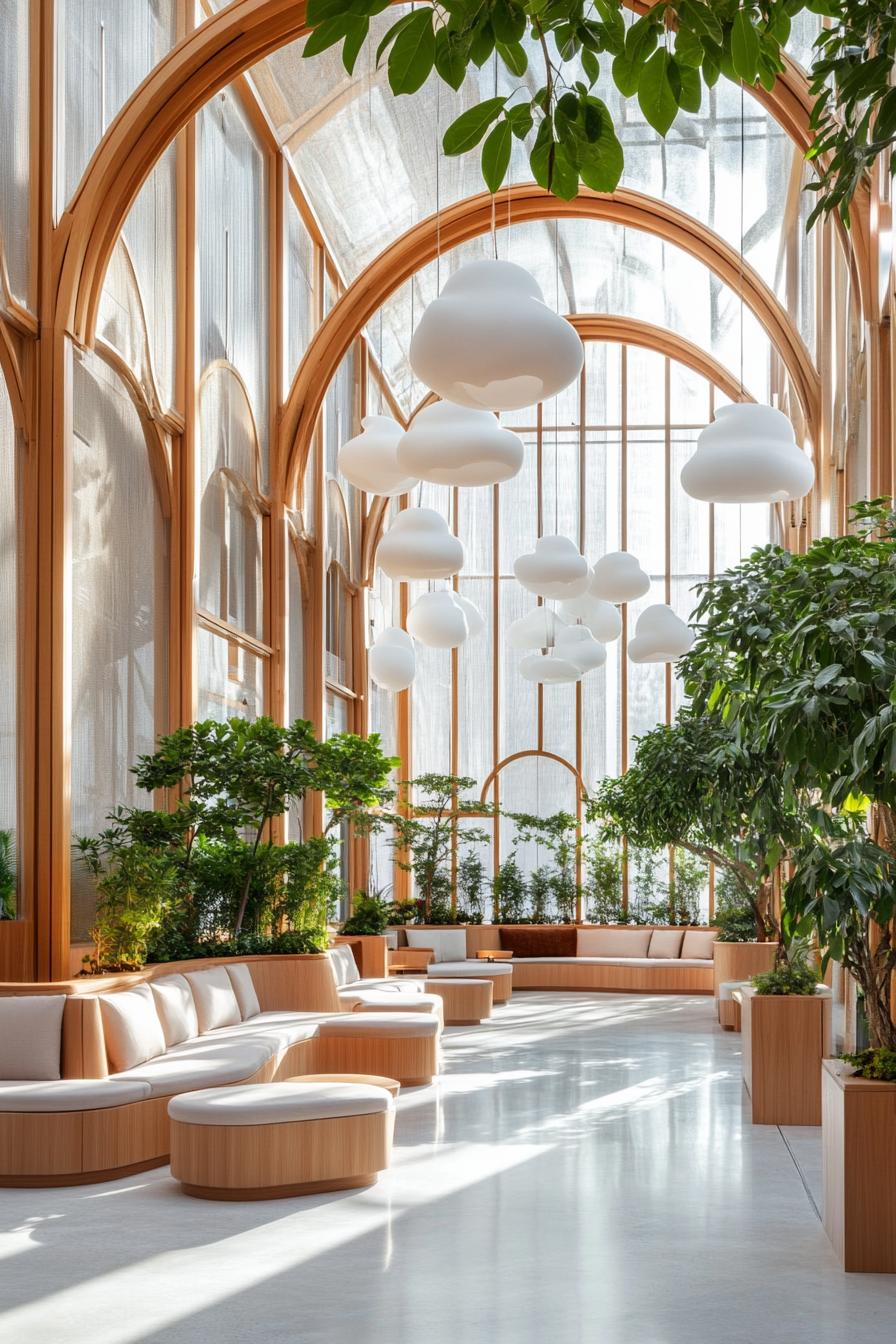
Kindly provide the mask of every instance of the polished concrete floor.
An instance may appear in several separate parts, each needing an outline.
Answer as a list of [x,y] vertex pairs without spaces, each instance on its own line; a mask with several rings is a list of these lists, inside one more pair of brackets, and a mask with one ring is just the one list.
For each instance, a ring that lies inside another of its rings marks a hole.
[[895,1338],[896,1279],[842,1274],[819,1223],[819,1131],[751,1127],[740,1080],[739,1038],[715,1028],[710,999],[519,993],[484,1027],[447,1032],[445,1073],[436,1087],[408,1092],[400,1099],[393,1169],[370,1191],[257,1204],[210,1204],[183,1197],[165,1169],[108,1186],[52,1191],[0,1191],[0,1341],[5,1344],[122,1344],[143,1341],[189,1344],[704,1344],[869,1344]]

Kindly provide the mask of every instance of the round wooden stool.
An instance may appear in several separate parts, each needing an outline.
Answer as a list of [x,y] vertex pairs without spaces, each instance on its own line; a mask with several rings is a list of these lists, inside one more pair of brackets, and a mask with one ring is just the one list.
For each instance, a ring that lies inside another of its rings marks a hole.
[[172,1175],[181,1182],[184,1192],[195,1197],[219,1200],[261,1200],[370,1186],[389,1164],[394,1116],[392,1096],[381,1086],[324,1082],[312,1084],[302,1081],[223,1087],[181,1094],[169,1102]]
[[299,1084],[314,1083],[344,1083],[379,1087],[388,1091],[393,1098],[397,1098],[400,1092],[401,1086],[400,1082],[394,1079],[380,1076],[359,1074],[320,1073],[320,1074],[297,1075],[286,1081]]
[[427,991],[441,996],[446,1025],[477,1025],[484,1019],[491,1017],[493,1000],[493,983],[491,979],[453,978],[440,979],[433,977],[427,979]]

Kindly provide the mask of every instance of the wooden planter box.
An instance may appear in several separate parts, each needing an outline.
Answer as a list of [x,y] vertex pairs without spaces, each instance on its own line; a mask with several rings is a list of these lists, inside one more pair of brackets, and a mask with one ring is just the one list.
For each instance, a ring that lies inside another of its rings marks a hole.
[[896,1273],[896,1084],[855,1078],[850,1066],[839,1060],[824,1060],[822,1070],[823,1114],[823,1218],[825,1230],[846,1272]]
[[336,935],[332,941],[336,944],[350,944],[362,978],[371,978],[380,979],[385,978],[388,972],[387,965],[387,940],[385,935]]
[[720,984],[730,981],[749,981],[753,975],[770,971],[774,966],[776,946],[775,942],[766,942],[730,943],[717,941],[714,946],[714,995],[718,1000]]
[[759,995],[750,987],[742,991],[743,1075],[752,1103],[753,1124],[794,1125],[821,1125],[821,1062],[831,1051],[831,995]]

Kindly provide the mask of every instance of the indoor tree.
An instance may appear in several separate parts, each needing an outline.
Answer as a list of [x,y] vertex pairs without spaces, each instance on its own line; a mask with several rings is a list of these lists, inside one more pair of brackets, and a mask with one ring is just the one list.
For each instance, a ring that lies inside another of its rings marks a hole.
[[775,785],[801,804],[808,821],[793,851],[796,874],[785,892],[789,924],[797,930],[814,924],[821,946],[849,968],[862,992],[873,1046],[895,1048],[896,1034],[892,1016],[892,979],[896,964],[892,925],[894,907],[892,859],[896,851],[896,519],[890,499],[855,505],[848,535],[818,538],[801,556],[770,545],[705,586],[694,617],[700,633],[681,666],[696,712],[709,714],[724,724],[742,749],[769,754],[779,763]]
[[490,837],[482,828],[463,824],[466,820],[494,815],[493,805],[462,796],[476,786],[474,778],[429,772],[399,784],[400,809],[388,818],[392,827],[391,842],[399,868],[413,875],[422,922],[454,922],[457,917],[451,878],[452,856],[458,855],[463,863],[462,851],[486,842]]
[[[582,185],[604,193],[616,189],[624,170],[623,152],[609,109],[597,93],[603,71],[624,98],[636,98],[644,119],[664,137],[680,111],[698,113],[707,91],[722,77],[771,90],[785,66],[783,56],[794,16],[806,9],[825,18],[828,26],[819,37],[809,75],[815,102],[812,123],[816,137],[809,154],[819,167],[817,213],[838,209],[847,219],[849,203],[869,166],[896,141],[896,93],[889,82],[896,51],[896,0],[655,0],[637,17],[625,0],[433,0],[415,6],[387,28],[376,50],[376,63],[385,60],[390,88],[397,95],[417,93],[431,74],[458,90],[470,69],[498,61],[515,82],[510,94],[488,96],[467,109],[444,131],[443,150],[453,156],[480,147],[483,177],[490,191],[497,192],[508,172],[514,139],[526,143],[533,179],[560,198],[572,199]],[[306,14],[311,32],[302,53],[309,58],[340,43],[344,67],[351,73],[368,38],[372,18],[388,8],[389,0],[309,0]]]
[[[577,818],[571,813],[560,811],[546,817],[520,812],[509,812],[505,814],[516,826],[515,845],[531,842],[546,850],[550,858],[550,868],[546,874],[541,869],[534,889],[539,905],[544,909],[550,902],[557,917],[563,923],[575,922],[579,890],[577,882],[578,856],[583,842]],[[531,902],[533,873],[529,882]]]

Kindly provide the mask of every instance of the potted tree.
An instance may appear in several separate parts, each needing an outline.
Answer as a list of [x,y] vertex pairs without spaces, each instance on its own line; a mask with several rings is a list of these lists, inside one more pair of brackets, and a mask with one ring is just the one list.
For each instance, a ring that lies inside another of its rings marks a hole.
[[463,851],[486,842],[490,837],[482,828],[464,824],[467,820],[494,814],[492,805],[462,796],[475,787],[476,781],[469,777],[427,773],[399,785],[400,810],[389,817],[392,828],[391,842],[398,867],[413,875],[416,891],[417,924],[463,924],[457,905],[457,894],[452,882],[452,857],[459,855],[463,862]]

